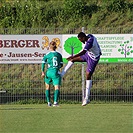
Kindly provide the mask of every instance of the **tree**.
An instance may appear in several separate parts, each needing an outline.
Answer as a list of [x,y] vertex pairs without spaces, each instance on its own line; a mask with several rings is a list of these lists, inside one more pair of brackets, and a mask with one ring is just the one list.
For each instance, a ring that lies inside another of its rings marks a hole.
[[82,48],[82,43],[76,38],[78,37],[71,37],[69,38],[65,41],[64,48],[65,51],[73,56],[75,54],[79,52]]
[[132,45],[128,45],[129,43],[129,41],[126,41],[122,44],[120,44],[120,47],[122,47],[117,50],[120,52],[122,52],[120,53],[125,55],[125,59],[126,57],[126,56],[131,54],[132,53],[133,53],[132,47],[133,49]]

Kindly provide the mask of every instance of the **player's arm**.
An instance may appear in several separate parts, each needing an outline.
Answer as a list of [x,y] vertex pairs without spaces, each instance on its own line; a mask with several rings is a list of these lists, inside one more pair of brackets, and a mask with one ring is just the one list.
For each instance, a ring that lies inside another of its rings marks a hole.
[[59,68],[63,67],[63,63],[62,54],[61,56],[60,59],[61,57],[60,64]]
[[84,55],[88,50],[92,48],[93,44],[93,38],[90,38],[86,43],[84,49],[79,53],[73,56],[68,57],[67,59],[70,60],[76,57]]
[[44,55],[44,59],[43,57],[41,68],[42,72],[41,77],[44,78],[45,74],[45,67],[46,61],[46,57]]
[[73,58],[84,55],[87,51],[85,48],[84,50],[83,50],[79,53],[73,56],[68,57],[67,60],[73,59]]

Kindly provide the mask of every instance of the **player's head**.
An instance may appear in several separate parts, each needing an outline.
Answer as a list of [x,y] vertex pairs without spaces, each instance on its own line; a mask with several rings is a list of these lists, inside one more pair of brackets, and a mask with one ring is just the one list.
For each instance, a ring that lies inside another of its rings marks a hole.
[[51,41],[49,45],[50,50],[54,50],[55,51],[57,47],[56,44],[56,42],[55,41]]
[[82,42],[85,43],[87,35],[86,37],[86,34],[84,32],[80,32],[78,35],[78,39]]

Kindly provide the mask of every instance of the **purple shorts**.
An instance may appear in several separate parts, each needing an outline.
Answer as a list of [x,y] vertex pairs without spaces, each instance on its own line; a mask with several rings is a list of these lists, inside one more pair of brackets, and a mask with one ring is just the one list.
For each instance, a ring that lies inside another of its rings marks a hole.
[[91,72],[93,74],[94,71],[97,64],[98,64],[100,57],[96,60],[98,61],[96,61],[90,58],[90,57],[87,53],[84,55],[80,56],[80,58],[84,61],[82,62],[87,62],[87,66],[86,70],[87,72]]

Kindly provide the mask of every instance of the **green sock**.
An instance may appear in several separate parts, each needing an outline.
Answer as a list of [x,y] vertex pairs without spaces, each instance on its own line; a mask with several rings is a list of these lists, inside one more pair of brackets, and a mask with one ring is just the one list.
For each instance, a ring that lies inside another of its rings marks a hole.
[[54,93],[54,102],[58,102],[60,91],[59,90],[55,90]]
[[47,102],[50,102],[50,90],[45,90],[45,93]]

